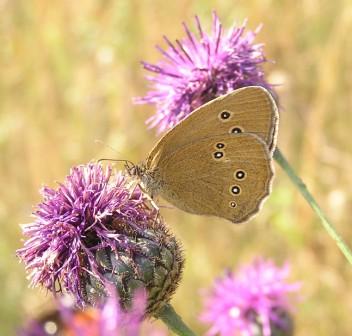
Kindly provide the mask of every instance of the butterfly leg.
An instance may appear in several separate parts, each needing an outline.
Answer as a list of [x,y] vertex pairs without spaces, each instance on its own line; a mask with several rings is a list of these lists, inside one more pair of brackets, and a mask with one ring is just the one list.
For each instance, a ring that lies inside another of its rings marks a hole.
[[143,192],[145,196],[151,204],[155,210],[157,210],[155,221],[157,220],[160,214],[160,210],[155,201],[154,202],[154,197],[155,197],[151,192],[151,194],[146,191],[146,190],[140,182],[135,182],[135,187],[134,185],[133,191],[134,193],[135,188],[139,187],[139,189]]

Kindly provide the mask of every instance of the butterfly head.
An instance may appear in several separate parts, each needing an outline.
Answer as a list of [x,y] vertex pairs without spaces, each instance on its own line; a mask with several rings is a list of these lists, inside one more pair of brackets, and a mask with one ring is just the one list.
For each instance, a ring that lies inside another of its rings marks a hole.
[[126,161],[125,166],[125,168],[129,176],[134,177],[136,177],[140,179],[144,176],[146,169],[145,165],[143,163],[141,164],[133,164],[132,162],[128,161]]
[[146,167],[144,163],[139,164],[135,164],[131,161],[122,159],[101,159],[97,161],[99,162],[107,160],[117,162],[123,162],[125,170],[130,177],[135,177],[142,181],[146,173]]
[[126,164],[125,167],[128,174],[132,177],[136,177],[140,181],[142,185],[144,190],[152,197],[156,196],[159,193],[162,186],[162,182],[157,169],[150,170],[145,164],[146,163],[142,163],[137,165],[130,165]]

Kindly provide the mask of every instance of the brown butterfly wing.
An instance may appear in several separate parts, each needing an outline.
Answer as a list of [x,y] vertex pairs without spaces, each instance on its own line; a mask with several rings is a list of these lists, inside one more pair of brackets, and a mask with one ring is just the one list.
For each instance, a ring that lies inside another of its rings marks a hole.
[[202,106],[194,111],[186,118],[168,132],[156,145],[147,158],[146,167],[151,168],[158,166],[158,162],[165,159],[178,149],[193,141],[203,138],[208,135],[225,134],[229,134],[233,132],[247,132],[255,134],[265,142],[270,152],[275,149],[278,123],[278,112],[274,101],[269,92],[265,88],[253,86],[239,89],[216,99]]
[[235,223],[246,221],[258,211],[263,201],[270,192],[272,179],[274,174],[272,164],[271,156],[264,141],[256,135],[248,133],[244,133],[236,135],[229,134],[214,136],[190,143],[177,150],[165,160],[159,162],[158,169],[162,183],[161,196],[177,207],[185,211],[196,214],[223,217]]

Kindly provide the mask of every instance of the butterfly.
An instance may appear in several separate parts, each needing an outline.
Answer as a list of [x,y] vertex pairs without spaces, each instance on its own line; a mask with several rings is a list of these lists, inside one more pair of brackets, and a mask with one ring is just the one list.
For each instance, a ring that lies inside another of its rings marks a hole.
[[236,90],[213,100],[199,107],[178,124],[167,132],[157,143],[151,151],[144,162],[128,169],[130,175],[138,177],[143,187],[152,197],[159,195],[173,205],[180,209],[193,214],[215,216],[224,218],[234,223],[240,223],[248,220],[258,212],[271,190],[271,186],[274,174],[273,161],[273,152],[276,146],[279,119],[278,110],[274,100],[270,93],[265,88],[257,86],[251,86]]

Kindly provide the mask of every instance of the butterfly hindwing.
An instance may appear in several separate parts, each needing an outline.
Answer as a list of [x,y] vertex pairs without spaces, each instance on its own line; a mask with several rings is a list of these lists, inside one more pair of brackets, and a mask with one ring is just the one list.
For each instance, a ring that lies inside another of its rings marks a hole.
[[255,214],[270,191],[273,174],[272,160],[265,142],[255,134],[247,133],[231,134],[215,135],[210,138],[207,137],[190,143],[175,151],[164,160],[159,161],[158,169],[163,185],[160,192],[161,196],[174,205],[181,209],[195,214],[216,216],[225,218],[235,223],[239,223],[247,220]]

